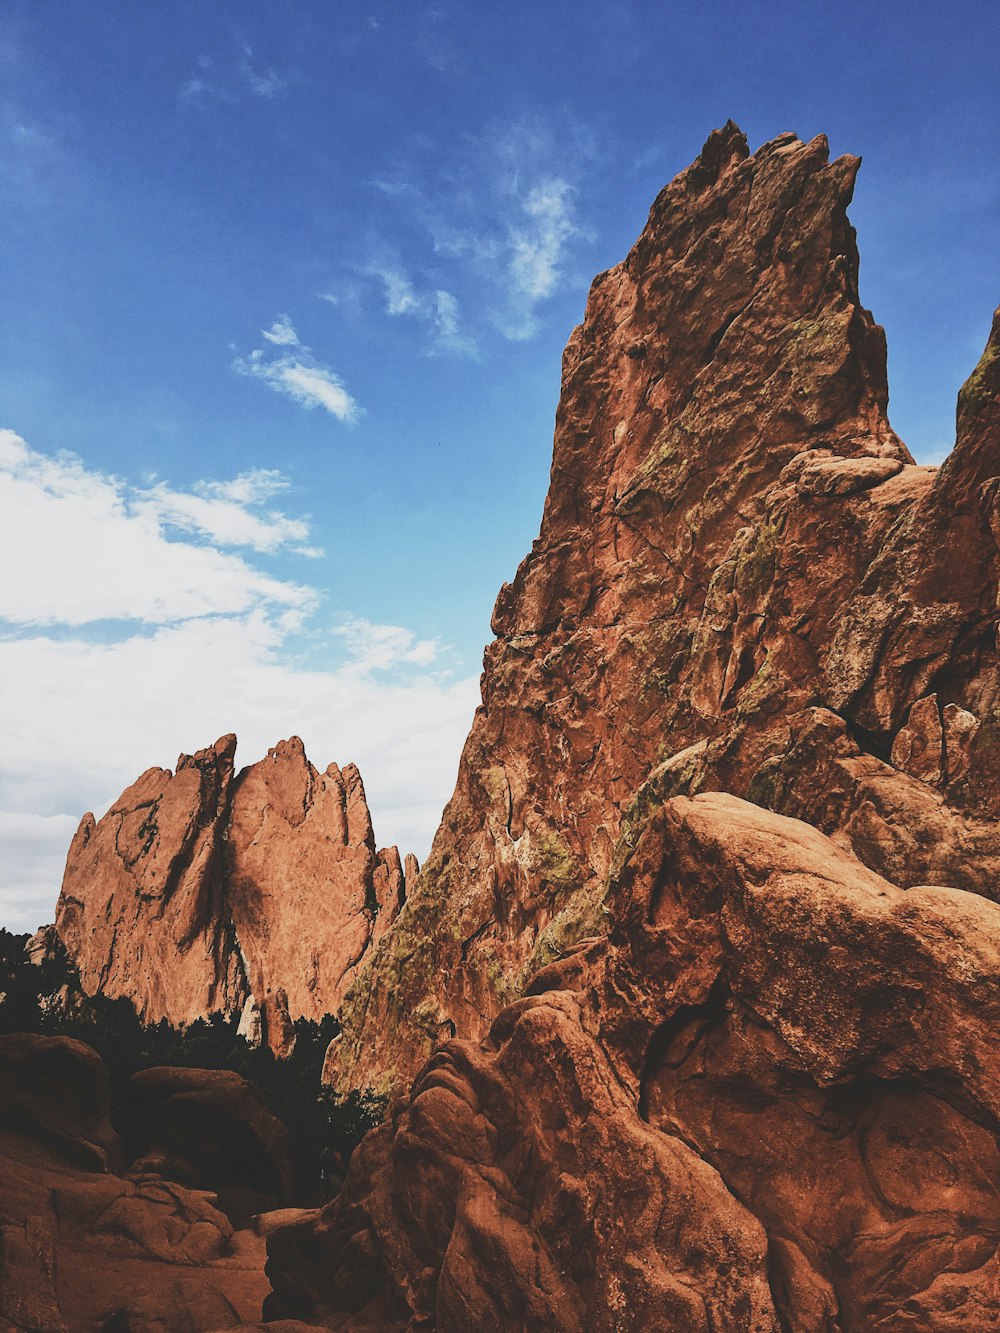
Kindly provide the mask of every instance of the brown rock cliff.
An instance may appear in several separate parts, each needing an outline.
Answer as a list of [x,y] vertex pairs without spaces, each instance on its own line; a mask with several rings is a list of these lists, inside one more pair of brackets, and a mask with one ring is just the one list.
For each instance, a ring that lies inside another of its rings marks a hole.
[[99,822],[86,815],[71,846],[57,910],[57,930],[79,970],[84,991],[131,999],[143,1019],[183,1024],[216,1011],[242,1015],[242,1028],[250,1037],[265,1035],[276,1050],[287,1050],[293,1020],[335,1012],[361,958],[393,919],[405,897],[405,874],[395,847],[376,851],[362,780],[356,768],[331,765],[322,775],[310,764],[298,737],[277,745],[265,758],[234,776],[235,736],[228,736],[192,757],[181,755],[175,773],[153,768],[137,780]]
[[1000,906],[976,894],[933,886],[898,889],[811,827],[725,794],[705,793],[659,805],[615,862],[608,891],[609,936],[583,943],[536,977],[527,994],[501,1013],[482,1045],[454,1039],[438,1048],[386,1123],[361,1144],[342,1195],[319,1216],[275,1232],[269,1242],[270,1314],[315,1318],[331,1329],[537,1330],[690,1333],[846,1333],[986,1330],[1000,1325]]
[[858,252],[847,214],[859,160],[829,157],[826,141],[782,135],[750,156],[743,135],[731,123],[710,137],[699,159],[661,192],[628,258],[594,281],[583,320],[566,347],[549,491],[539,538],[497,604],[477,715],[431,856],[396,923],[363,965],[342,1009],[343,1034],[331,1048],[326,1076],[335,1084],[400,1084],[443,1037],[484,1037],[503,1005],[521,993],[530,975],[581,936],[605,929],[602,901],[614,847],[654,804],[678,792],[723,789],[810,822],[896,885],[943,884],[994,897],[1000,877],[998,829],[1000,720],[996,646],[1000,483],[998,321],[983,359],[961,394],[956,449],[941,470],[916,466],[888,423],[884,333],[858,301]]

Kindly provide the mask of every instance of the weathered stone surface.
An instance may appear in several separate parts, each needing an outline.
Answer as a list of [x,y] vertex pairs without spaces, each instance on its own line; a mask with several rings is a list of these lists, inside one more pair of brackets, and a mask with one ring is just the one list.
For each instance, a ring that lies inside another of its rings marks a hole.
[[86,814],[70,847],[56,918],[56,928],[78,968],[85,992],[131,998],[142,1018],[185,1023],[214,1011],[233,1012],[241,1007],[247,990],[235,941],[223,902],[221,872],[224,825],[232,779],[236,737],[231,735],[193,756],[179,756],[176,773],[151,768],[129,787],[99,823]]
[[620,844],[605,904],[612,925],[608,937],[583,943],[536,977],[527,995],[500,1013],[483,1045],[453,1039],[439,1048],[387,1123],[362,1143],[341,1196],[320,1215],[272,1232],[267,1270],[275,1291],[265,1308],[275,1316],[314,1318],[335,1329],[629,1330],[851,1333],[987,1329],[1000,1324],[1000,906],[974,894],[937,886],[898,889],[806,824],[715,793],[670,799]]
[[290,1203],[294,1185],[289,1136],[284,1126],[265,1106],[255,1088],[233,1071],[158,1067],[141,1071],[132,1076],[118,1115],[132,1176],[156,1175],[199,1190],[209,1190],[219,1196],[223,1210],[240,1218]]
[[711,136],[700,158],[663,191],[625,262],[594,280],[583,322],[567,344],[549,490],[538,540],[497,602],[479,709],[431,856],[393,926],[364,963],[342,1009],[343,1036],[331,1046],[326,1075],[335,1085],[398,1085],[451,1033],[478,1039],[536,969],[582,934],[603,929],[600,900],[625,812],[644,783],[648,799],[719,788],[809,821],[899,886],[936,882],[995,897],[1000,879],[1000,695],[996,646],[1000,511],[1000,315],[983,359],[960,395],[956,449],[942,468],[917,467],[888,424],[884,336],[858,299],[858,252],[847,216],[858,160],[829,160],[826,140],[781,135],[750,157],[742,133],[731,125]]
[[[113,1328],[138,1333],[199,1333],[206,1328],[235,1328],[259,1318],[267,1284],[263,1274],[264,1242],[254,1231],[236,1232],[213,1193],[162,1179],[150,1172],[125,1177],[123,1147],[109,1120],[107,1074],[93,1050],[71,1039],[17,1035],[0,1038],[0,1327],[34,1333],[92,1333]],[[185,1071],[194,1080],[204,1071]]]
[[323,775],[311,765],[297,736],[278,745],[262,760],[234,776],[235,736],[228,736],[193,757],[181,756],[175,773],[153,768],[128,789],[99,823],[87,814],[71,846],[57,912],[57,929],[79,971],[85,992],[130,998],[144,1020],[186,1023],[216,1011],[241,1017],[241,1031],[252,1040],[264,1038],[281,1054],[291,1047],[294,1019],[335,1012],[361,958],[394,918],[405,898],[405,874],[396,848],[376,851],[362,780],[356,768],[331,765]]

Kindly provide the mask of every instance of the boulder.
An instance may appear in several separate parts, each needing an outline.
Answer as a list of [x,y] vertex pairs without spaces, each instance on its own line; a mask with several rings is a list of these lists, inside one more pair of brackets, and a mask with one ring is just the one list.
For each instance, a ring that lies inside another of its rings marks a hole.
[[327,1328],[534,1330],[795,1333],[987,1329],[1000,1322],[1000,1025],[1000,906],[978,895],[934,885],[900,890],[814,829],[726,794],[673,798],[652,811],[617,859],[606,898],[611,933],[581,944],[536,977],[528,994],[500,1013],[483,1043],[452,1040],[440,1046],[386,1123],[362,1142],[341,1195],[320,1214],[273,1231],[269,1239],[270,1315],[320,1320]]
[[223,1210],[242,1218],[290,1203],[294,1186],[289,1135],[284,1126],[266,1107],[254,1087],[234,1071],[158,1067],[140,1071],[130,1078],[118,1115],[130,1163],[130,1175],[164,1177],[194,1189],[217,1193]]

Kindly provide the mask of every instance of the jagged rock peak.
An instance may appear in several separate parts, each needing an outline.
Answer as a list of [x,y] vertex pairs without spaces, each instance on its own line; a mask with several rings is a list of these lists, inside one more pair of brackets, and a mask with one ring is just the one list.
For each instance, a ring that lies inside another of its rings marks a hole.
[[340,1084],[397,1083],[449,1032],[479,1038],[535,971],[582,934],[603,931],[606,878],[642,805],[682,791],[722,789],[813,823],[894,884],[949,884],[992,896],[1000,880],[996,628],[1000,527],[997,328],[961,399],[955,452],[940,470],[917,466],[888,423],[885,334],[859,300],[857,245],[847,213],[860,159],[830,156],[827,141],[782,134],[752,154],[732,123],[711,135],[698,160],[661,191],[638,240],[621,263],[597,277],[565,352],[550,483],[537,540],[495,606],[478,710],[432,853],[397,920],[360,972],[342,1010],[343,1037],[331,1049],[327,1075]]
[[130,998],[144,1019],[186,1023],[215,1011],[243,1015],[247,1034],[264,1033],[272,1044],[287,1048],[292,1020],[334,1012],[357,964],[405,902],[405,873],[395,847],[377,853],[363,783],[356,767],[331,764],[323,775],[309,762],[299,736],[280,742],[261,760],[235,775],[236,736],[227,734],[205,750],[179,757],[175,772],[152,767],[127,789],[100,821],[86,814],[71,845],[57,911],[57,929],[80,973],[85,991]]

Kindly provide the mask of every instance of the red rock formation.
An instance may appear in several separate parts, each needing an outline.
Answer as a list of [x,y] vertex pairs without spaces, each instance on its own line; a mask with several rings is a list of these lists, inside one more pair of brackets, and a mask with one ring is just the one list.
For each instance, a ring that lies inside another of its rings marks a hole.
[[57,912],[57,930],[79,970],[85,992],[130,998],[144,1020],[186,1023],[215,1011],[242,1015],[241,1031],[253,1038],[265,1034],[276,1051],[289,1048],[294,1019],[335,1012],[360,960],[393,920],[405,898],[404,871],[395,847],[376,852],[363,786],[357,768],[330,766],[322,776],[308,761],[298,737],[280,744],[264,759],[233,777],[234,735],[193,756],[180,756],[176,773],[152,768],[126,791],[99,823],[86,815],[71,846]]
[[526,995],[500,1014],[482,1046],[454,1039],[440,1047],[386,1123],[361,1144],[342,1195],[320,1215],[275,1232],[269,1240],[270,1314],[314,1317],[330,1329],[492,1329],[768,1333],[845,1333],[986,1330],[1000,1325],[1000,905],[958,889],[893,886],[811,827],[724,794],[707,793],[660,804],[619,850],[605,904],[612,924],[607,938],[585,942],[537,976]]
[[431,856],[396,923],[364,964],[342,1010],[343,1035],[331,1048],[326,1076],[342,1086],[401,1083],[448,1034],[482,1038],[505,1003],[519,995],[531,974],[582,935],[605,929],[602,899],[615,845],[639,813],[677,792],[722,789],[809,821],[896,885],[936,883],[994,896],[1000,879],[1000,694],[996,649],[1000,483],[1000,321],[960,399],[956,450],[940,470],[916,466],[888,423],[884,335],[858,300],[858,252],[847,216],[858,160],[829,160],[826,141],[780,136],[750,157],[743,135],[731,124],[711,136],[698,160],[663,191],[625,262],[594,280],[585,315],[566,348],[549,493],[538,540],[496,605],[479,709]]
[[230,1070],[152,1067],[133,1074],[116,1114],[133,1175],[154,1175],[194,1188],[217,1193],[220,1207],[234,1222],[290,1204],[295,1183],[288,1130],[265,1106],[257,1090],[240,1075]]
[[[162,1333],[163,1329],[195,1331],[241,1327],[259,1318],[267,1286],[263,1273],[263,1240],[249,1229],[236,1233],[212,1192],[182,1186],[145,1170],[126,1172],[122,1146],[109,1121],[107,1075],[96,1053],[77,1041],[21,1035],[0,1037],[0,1328],[36,1333],[94,1333],[108,1329],[126,1329],[133,1333]],[[192,1082],[207,1078],[203,1071],[185,1071]]]

